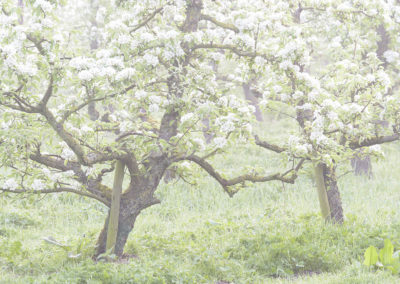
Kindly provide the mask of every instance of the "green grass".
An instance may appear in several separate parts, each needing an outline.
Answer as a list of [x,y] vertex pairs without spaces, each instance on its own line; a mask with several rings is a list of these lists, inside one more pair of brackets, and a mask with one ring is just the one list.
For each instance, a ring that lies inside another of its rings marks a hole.
[[[90,257],[106,214],[106,208],[97,202],[69,194],[50,195],[40,198],[26,195],[23,199],[13,196],[0,196],[0,283],[214,283],[221,281],[240,283],[398,283],[400,279],[384,271],[371,271],[362,265],[364,250],[371,245],[382,247],[384,238],[390,238],[398,250],[400,246],[400,182],[398,178],[400,154],[399,145],[394,144],[385,148],[387,159],[373,162],[374,180],[366,180],[349,174],[340,179],[339,183],[347,222],[342,226],[325,225],[320,218],[316,191],[306,168],[295,185],[283,185],[279,183],[269,183],[253,185],[240,192],[233,198],[229,198],[213,180],[205,176],[199,179],[197,186],[192,187],[182,182],[163,184],[157,193],[162,203],[145,210],[139,217],[126,246],[126,253],[138,256],[127,261],[115,263],[94,262]],[[277,156],[257,148],[238,147],[213,163],[231,173],[238,172],[242,165],[250,164],[268,168],[272,171],[279,165]],[[45,242],[42,238],[51,236],[69,247],[65,249]],[[69,258],[68,253],[81,255],[76,258]]]

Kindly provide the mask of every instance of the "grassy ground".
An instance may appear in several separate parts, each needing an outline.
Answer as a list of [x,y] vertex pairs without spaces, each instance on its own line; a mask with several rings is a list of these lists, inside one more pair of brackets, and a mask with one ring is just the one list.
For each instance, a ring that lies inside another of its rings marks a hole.
[[[220,281],[239,283],[399,283],[400,279],[384,271],[371,271],[362,265],[364,250],[371,245],[382,247],[384,238],[390,238],[398,250],[400,246],[400,182],[398,178],[400,154],[399,144],[386,147],[386,160],[374,162],[374,180],[366,180],[348,174],[339,180],[346,217],[346,223],[341,227],[324,224],[320,218],[316,192],[306,170],[295,185],[283,185],[279,183],[268,183],[251,186],[230,199],[211,178],[202,178],[194,188],[180,182],[160,186],[158,193],[162,203],[146,210],[139,216],[134,230],[127,243],[126,252],[137,257],[117,263],[93,262],[90,257],[98,234],[103,224],[107,209],[99,203],[69,194],[53,195],[40,198],[27,196],[23,199],[7,196],[0,196],[0,283],[216,283]],[[277,166],[277,157],[261,149],[238,147],[234,156],[229,154],[215,162],[221,168],[239,169],[242,164],[250,163],[272,168]],[[43,237],[51,237],[69,247],[62,248],[43,241]]]

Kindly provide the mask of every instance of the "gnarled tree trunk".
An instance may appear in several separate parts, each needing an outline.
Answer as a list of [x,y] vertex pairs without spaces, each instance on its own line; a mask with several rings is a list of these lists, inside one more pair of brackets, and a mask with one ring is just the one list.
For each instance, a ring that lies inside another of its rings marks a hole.
[[[133,229],[137,217],[141,211],[155,204],[159,203],[159,201],[151,196],[153,194],[145,194],[150,193],[155,191],[151,189],[147,191],[143,191],[128,195],[124,194],[121,201],[119,213],[118,230],[114,250],[114,255],[121,256],[122,254],[129,235]],[[107,236],[109,221],[110,213],[105,221],[104,226],[98,238],[96,251],[94,256],[96,257],[106,252],[107,242]]]

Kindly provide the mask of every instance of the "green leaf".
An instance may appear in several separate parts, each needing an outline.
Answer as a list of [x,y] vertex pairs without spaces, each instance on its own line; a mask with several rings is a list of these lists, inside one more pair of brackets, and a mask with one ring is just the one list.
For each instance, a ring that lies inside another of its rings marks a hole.
[[393,256],[394,248],[390,240],[386,239],[384,242],[384,248],[381,249],[379,253],[379,259],[385,267],[386,266],[392,264],[394,260]]
[[372,266],[376,264],[378,260],[378,254],[376,248],[373,246],[371,246],[365,251],[364,256],[364,265],[368,266]]

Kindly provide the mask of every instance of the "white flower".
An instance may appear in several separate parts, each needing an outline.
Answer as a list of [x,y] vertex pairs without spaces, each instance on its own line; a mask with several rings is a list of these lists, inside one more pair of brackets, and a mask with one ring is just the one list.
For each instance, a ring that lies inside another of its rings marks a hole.
[[149,112],[154,113],[159,111],[159,105],[155,104],[151,104],[149,107]]
[[126,34],[122,34],[118,37],[117,42],[120,44],[125,44],[129,43],[131,38],[127,35]]
[[36,179],[35,179],[31,185],[32,189],[36,191],[39,191],[44,189],[45,187],[45,185],[42,180]]
[[17,189],[18,185],[18,184],[15,180],[14,178],[10,178],[8,179],[3,183],[3,187],[6,189],[13,190]]
[[185,168],[190,169],[191,163],[187,161],[182,161],[184,162],[180,163],[180,167],[181,167]]
[[155,104],[159,104],[158,105],[161,103],[162,99],[160,96],[153,95],[149,97],[150,101]]
[[195,138],[192,140],[194,144],[198,146],[200,150],[204,150],[205,149],[205,145],[203,139],[199,138]]
[[221,148],[225,146],[227,142],[227,140],[223,137],[217,137],[213,139],[213,142],[217,148]]
[[181,117],[181,122],[182,124],[186,122],[187,121],[191,120],[194,116],[194,114],[192,113],[188,113],[186,114]]
[[399,59],[399,53],[391,50],[387,50],[383,55],[388,63],[390,63],[394,62]]
[[135,93],[135,97],[140,100],[141,99],[145,98],[147,94],[147,92],[143,90],[139,90]]
[[40,7],[40,8],[46,13],[50,12],[53,8],[53,6],[50,2],[43,0],[36,0],[35,2],[34,0],[34,5],[32,5],[36,8]]
[[76,69],[83,69],[91,67],[93,64],[90,59],[82,57],[75,57],[74,59],[73,57],[69,63],[69,66]]
[[337,8],[338,11],[344,11],[342,12],[351,11],[352,9],[352,7],[350,3],[348,2],[343,2],[345,3],[341,3]]
[[84,71],[79,72],[78,76],[80,80],[84,81],[88,81],[92,80],[94,76],[93,75],[90,71],[86,70],[82,70]]
[[90,127],[86,125],[85,125],[81,127],[81,129],[84,133],[88,133],[93,132],[93,129]]
[[141,40],[145,41],[143,42],[148,42],[154,40],[154,36],[151,33],[145,32],[140,34]]
[[135,75],[135,69],[131,68],[126,68],[117,73],[116,77],[115,77],[117,81],[126,80],[124,79],[129,79],[133,76]]
[[256,65],[260,66],[264,65],[266,61],[265,60],[265,59],[259,56],[256,56],[254,60]]
[[289,69],[289,68],[293,67],[293,63],[289,60],[285,60],[281,62],[279,66],[280,69],[285,70]]
[[373,82],[375,80],[375,76],[372,74],[367,74],[365,77],[366,81],[369,83]]
[[61,154],[61,157],[64,159],[69,160],[73,160],[71,159],[75,158],[75,154],[72,150],[68,148],[64,148]]
[[148,64],[154,67],[158,65],[159,63],[159,61],[157,57],[153,55],[149,54],[145,54],[143,57],[143,58],[147,64]]

